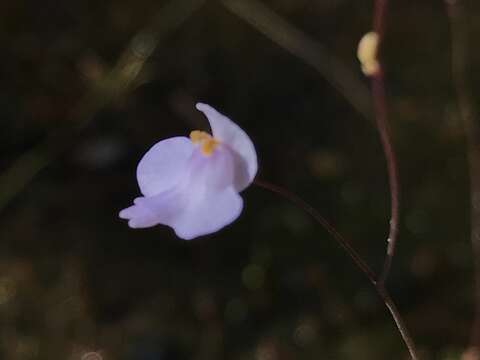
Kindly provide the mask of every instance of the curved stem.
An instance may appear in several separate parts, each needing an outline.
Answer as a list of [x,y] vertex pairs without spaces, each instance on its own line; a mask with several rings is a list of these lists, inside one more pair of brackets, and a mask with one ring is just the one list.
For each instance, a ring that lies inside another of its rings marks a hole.
[[377,282],[376,275],[353,247],[348,240],[343,237],[318,211],[299,197],[285,189],[279,186],[260,180],[255,179],[254,184],[260,187],[282,196],[303,210],[315,219],[338,243],[347,253],[351,258],[357,267],[367,276],[371,283],[375,285]]
[[[378,281],[384,283],[388,277],[395,251],[398,234],[399,212],[399,186],[397,164],[395,153],[392,144],[387,119],[387,109],[385,96],[384,75],[381,61],[377,59],[379,68],[377,72],[371,76],[372,94],[375,119],[387,165],[391,202],[391,216],[389,224],[389,234],[387,240],[387,249],[382,272]],[[387,10],[387,0],[376,0],[375,4],[373,20],[373,30],[378,36],[378,47],[377,52],[381,47],[384,36],[385,28],[385,17]]]
[[408,349],[410,355],[413,360],[419,360],[415,344],[397,308],[395,303],[388,292],[383,283],[378,283],[375,287],[379,295],[382,299],[385,305],[389,311],[403,340]]
[[398,236],[399,212],[399,186],[396,157],[394,152],[389,133],[390,133],[387,122],[387,117],[384,84],[382,69],[380,68],[379,72],[372,77],[372,91],[376,123],[386,160],[389,181],[391,209],[391,215],[389,225],[389,232],[387,240],[387,248],[382,272],[379,281],[384,283],[388,277],[394,255]]
[[262,188],[270,191],[283,197],[310,215],[328,232],[347,253],[354,263],[368,279],[375,289],[389,311],[402,338],[411,356],[412,360],[419,360],[414,342],[393,300],[389,294],[383,283],[377,280],[377,276],[361,256],[354,248],[349,241],[340,234],[318,211],[298,196],[279,186],[260,180],[255,180],[254,184]]

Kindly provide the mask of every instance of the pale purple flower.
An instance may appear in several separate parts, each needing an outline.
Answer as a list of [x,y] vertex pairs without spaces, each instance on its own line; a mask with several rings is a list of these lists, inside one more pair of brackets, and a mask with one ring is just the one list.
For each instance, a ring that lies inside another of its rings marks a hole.
[[163,224],[173,228],[178,237],[188,240],[217,231],[234,221],[242,213],[243,201],[239,193],[252,183],[257,171],[257,158],[254,146],[247,134],[236,124],[207,104],[197,103],[196,108],[205,114],[210,124],[212,135],[196,130],[191,132],[190,137],[173,137],[156,143],[143,157],[137,167],[137,180],[141,191],[144,196],[136,198],[133,205],[121,211],[119,217],[129,220],[128,225],[133,228],[143,228]]

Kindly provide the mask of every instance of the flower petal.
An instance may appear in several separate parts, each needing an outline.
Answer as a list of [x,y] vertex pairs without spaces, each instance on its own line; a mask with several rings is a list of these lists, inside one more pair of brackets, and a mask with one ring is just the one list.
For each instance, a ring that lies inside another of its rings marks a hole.
[[230,149],[222,144],[220,144],[211,155],[206,156],[201,153],[200,149],[196,149],[189,160],[187,166],[188,170],[187,181],[183,184],[179,184],[180,187],[184,187],[186,192],[196,192],[215,191],[222,190],[227,187],[234,185],[234,155]]
[[235,190],[241,191],[251,184],[256,174],[258,168],[256,151],[251,140],[245,132],[236,124],[227,117],[223,115],[207,104],[197,103],[195,107],[206,115],[211,127],[213,136],[229,147],[230,147],[234,154],[235,168]]
[[181,178],[185,175],[187,160],[191,157],[193,150],[193,146],[190,140],[186,137],[174,137],[156,143],[153,147],[148,150],[139,163],[137,169],[137,179],[141,192],[146,196],[153,196],[171,188],[176,185]]
[[154,214],[146,208],[137,205],[133,205],[129,207],[120,211],[119,216],[120,218],[129,220],[128,224],[132,228],[140,228],[149,227],[153,226],[157,224],[157,220]]
[[189,240],[199,236],[215,232],[234,221],[242,211],[243,201],[234,187],[234,172],[233,155],[230,149],[221,144],[210,156],[204,156],[200,151],[196,151],[189,162],[188,166],[191,172],[186,183],[178,186],[182,196],[178,201],[182,204],[182,208],[178,215],[171,224],[178,236],[184,239]]
[[216,232],[234,221],[241,213],[243,206],[243,201],[233,187],[228,187],[221,191],[212,191],[205,194],[200,193],[190,198],[186,207],[182,210],[181,214],[171,225],[174,229],[178,237],[188,240],[204,235]]
[[185,207],[185,203],[184,199],[178,191],[174,190],[170,190],[151,197],[142,197],[136,198],[133,205],[119,212],[119,217],[125,219],[129,220],[128,225],[132,228],[142,228],[151,227],[159,224],[170,225],[178,215],[181,210]]
[[141,228],[154,226],[160,224],[172,227],[179,237],[188,240],[203,235],[215,232],[234,221],[240,214],[244,203],[233,186],[233,155],[227,147],[219,146],[211,156],[205,156],[197,148],[186,163],[185,177],[170,189],[154,196],[140,197],[135,199],[134,205],[120,212],[120,217],[129,220],[129,226],[133,228]]
[[134,205],[121,211],[119,217],[129,220],[128,225],[132,228],[144,228],[162,224],[173,228],[178,237],[188,240],[204,235],[216,232],[232,222],[240,215],[243,207],[243,201],[234,188],[230,186],[220,191],[202,191],[189,193],[172,190],[150,197],[137,198]]

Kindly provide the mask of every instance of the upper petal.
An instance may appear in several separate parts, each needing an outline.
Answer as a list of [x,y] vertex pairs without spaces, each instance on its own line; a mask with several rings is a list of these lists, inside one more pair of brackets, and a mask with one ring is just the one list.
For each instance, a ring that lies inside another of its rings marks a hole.
[[184,175],[185,177],[188,170],[186,165],[188,160],[191,156],[194,148],[190,140],[186,137],[173,137],[156,143],[153,147],[148,150],[139,163],[137,169],[137,179],[141,192],[146,196],[153,196],[171,188],[177,184]]
[[235,181],[234,186],[237,191],[241,191],[252,183],[258,168],[256,151],[251,140],[245,132],[236,124],[227,117],[223,115],[209,105],[201,103],[197,103],[195,107],[206,115],[211,127],[213,136],[230,148],[234,154],[233,158],[235,163]]

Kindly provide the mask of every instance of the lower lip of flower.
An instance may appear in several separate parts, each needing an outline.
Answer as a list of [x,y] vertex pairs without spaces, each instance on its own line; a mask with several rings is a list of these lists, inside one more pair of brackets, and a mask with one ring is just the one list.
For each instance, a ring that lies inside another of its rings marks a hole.
[[195,130],[190,133],[190,138],[193,144],[200,144],[200,149],[203,155],[208,156],[212,155],[213,153],[220,143],[220,142],[209,134],[205,132],[197,130]]

